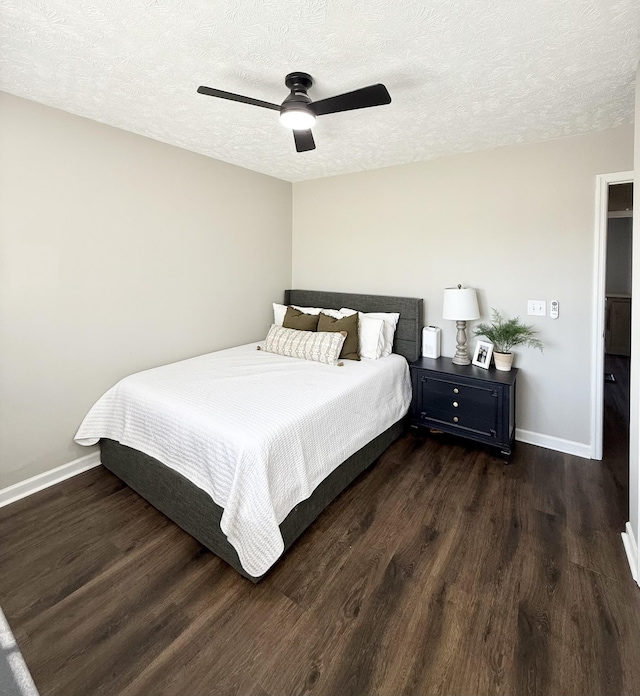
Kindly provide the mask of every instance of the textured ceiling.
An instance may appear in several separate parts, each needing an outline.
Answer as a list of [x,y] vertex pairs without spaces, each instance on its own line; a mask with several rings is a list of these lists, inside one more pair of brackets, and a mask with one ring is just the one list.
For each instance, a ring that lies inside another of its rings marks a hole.
[[[633,119],[634,74],[640,53],[640,2],[634,0],[247,0],[93,0],[4,0],[0,13],[0,89],[4,91],[292,182],[518,143],[530,142],[618,126]],[[291,71],[306,71],[316,79],[309,96],[318,99],[379,82],[385,83],[393,99],[392,105],[320,117],[314,129],[317,150],[296,154],[291,132],[279,124],[277,112],[196,94],[201,84],[278,103],[288,94],[283,78]]]

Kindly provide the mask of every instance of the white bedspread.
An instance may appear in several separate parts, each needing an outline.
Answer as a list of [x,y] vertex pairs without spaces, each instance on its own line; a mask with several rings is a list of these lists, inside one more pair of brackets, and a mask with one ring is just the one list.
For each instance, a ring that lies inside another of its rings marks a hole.
[[93,445],[101,438],[109,438],[146,453],[174,469],[209,494],[224,511],[220,526],[237,551],[243,568],[252,576],[262,576],[284,551],[279,525],[295,505],[308,498],[319,483],[347,458],[406,414],[412,395],[407,362],[396,354],[377,360],[345,361],[342,368],[257,351],[255,342],[135,374],[120,381],[100,398],[82,422],[74,440],[83,445]]

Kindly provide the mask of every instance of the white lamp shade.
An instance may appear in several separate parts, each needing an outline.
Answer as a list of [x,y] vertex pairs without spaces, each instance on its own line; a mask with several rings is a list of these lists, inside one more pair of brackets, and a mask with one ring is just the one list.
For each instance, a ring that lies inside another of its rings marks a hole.
[[446,288],[444,292],[443,313],[443,318],[451,320],[472,320],[480,317],[479,309],[477,299],[476,290],[471,288],[454,287],[456,288]]

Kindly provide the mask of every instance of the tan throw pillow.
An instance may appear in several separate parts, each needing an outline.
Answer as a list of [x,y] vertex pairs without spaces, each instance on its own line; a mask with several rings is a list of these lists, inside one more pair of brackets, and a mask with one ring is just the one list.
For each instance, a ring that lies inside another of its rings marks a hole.
[[331,365],[337,365],[341,350],[347,334],[332,332],[314,332],[295,330],[277,326],[273,324],[266,337],[263,350],[285,356],[315,361]]
[[293,329],[301,331],[309,331],[316,332],[319,318],[318,315],[307,314],[288,305],[282,324],[283,328]]
[[359,352],[358,315],[356,314],[337,319],[321,312],[318,319],[317,332],[336,332],[347,331],[347,337],[344,342],[340,358],[359,361],[360,357]]

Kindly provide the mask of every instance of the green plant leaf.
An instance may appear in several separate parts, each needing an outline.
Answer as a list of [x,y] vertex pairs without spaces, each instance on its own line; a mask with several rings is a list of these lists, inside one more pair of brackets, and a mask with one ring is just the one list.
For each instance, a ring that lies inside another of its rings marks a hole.
[[543,351],[543,344],[535,335],[539,332],[531,325],[522,324],[519,317],[508,319],[492,307],[492,322],[478,324],[474,329],[474,336],[484,337],[494,345],[494,351],[502,353],[510,353],[515,346],[522,345]]

